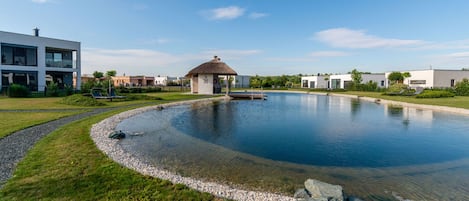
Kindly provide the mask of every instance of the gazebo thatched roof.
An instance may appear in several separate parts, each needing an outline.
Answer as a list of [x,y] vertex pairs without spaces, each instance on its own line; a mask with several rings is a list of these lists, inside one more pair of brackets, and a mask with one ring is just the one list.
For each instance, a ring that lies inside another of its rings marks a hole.
[[229,75],[237,75],[237,73],[230,67],[225,63],[221,61],[219,57],[215,56],[213,57],[215,58],[208,62],[206,62],[192,69],[186,76],[186,77],[190,77],[194,75],[203,74],[208,74]]

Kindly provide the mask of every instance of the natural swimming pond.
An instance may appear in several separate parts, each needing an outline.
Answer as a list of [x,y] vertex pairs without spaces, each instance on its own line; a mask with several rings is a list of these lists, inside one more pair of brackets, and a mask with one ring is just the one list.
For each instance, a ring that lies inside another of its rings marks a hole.
[[396,192],[405,197],[416,199],[441,199],[468,198],[469,191],[462,186],[468,186],[469,164],[469,117],[406,107],[388,107],[374,103],[342,97],[302,94],[269,93],[268,101],[235,101],[179,106],[157,111],[149,111],[132,117],[120,123],[116,129],[123,130],[133,134],[121,142],[122,147],[137,157],[183,175],[276,192],[290,193],[300,186],[306,178],[315,178],[329,182],[343,185],[347,192],[369,199],[393,199],[392,192]]

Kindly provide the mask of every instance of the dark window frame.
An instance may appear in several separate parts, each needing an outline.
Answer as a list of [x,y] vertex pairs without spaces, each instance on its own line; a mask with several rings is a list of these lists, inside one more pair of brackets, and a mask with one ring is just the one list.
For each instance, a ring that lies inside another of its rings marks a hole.
[[[35,46],[29,46],[14,44],[5,43],[1,43],[1,64],[4,65],[26,66],[32,66],[37,67],[38,65],[38,53],[37,49],[39,49]],[[11,48],[11,57],[10,59],[6,59],[4,53],[6,48]],[[28,49],[33,50],[34,54],[33,58],[29,58],[28,55]],[[12,62],[7,62],[5,61],[9,60]],[[32,64],[27,64],[29,63],[34,63]]]

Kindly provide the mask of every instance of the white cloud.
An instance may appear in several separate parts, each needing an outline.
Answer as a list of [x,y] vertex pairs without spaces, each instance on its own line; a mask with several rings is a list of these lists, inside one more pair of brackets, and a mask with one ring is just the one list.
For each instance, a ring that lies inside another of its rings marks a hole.
[[215,20],[229,20],[237,18],[243,15],[244,15],[245,9],[241,8],[237,6],[228,6],[230,7],[225,7],[217,8],[207,11],[209,12],[204,12],[208,19]]
[[37,3],[41,3],[39,4],[51,2],[51,0],[32,0],[32,2]]
[[266,17],[269,15],[266,13],[253,12],[249,14],[249,18],[254,19],[256,19]]
[[311,53],[310,52],[310,56],[315,57],[336,57],[349,56],[350,54],[346,52],[338,51],[316,51]]
[[333,47],[344,48],[387,48],[408,47],[412,47],[422,45],[426,42],[419,40],[407,40],[388,38],[384,38],[372,35],[367,34],[365,30],[355,30],[344,28],[336,28],[334,29],[330,29],[318,32],[314,35],[313,39],[320,41],[329,45]]
[[443,56],[450,58],[456,58],[454,59],[461,58],[469,58],[469,52],[456,52],[458,53],[453,53],[445,55]]

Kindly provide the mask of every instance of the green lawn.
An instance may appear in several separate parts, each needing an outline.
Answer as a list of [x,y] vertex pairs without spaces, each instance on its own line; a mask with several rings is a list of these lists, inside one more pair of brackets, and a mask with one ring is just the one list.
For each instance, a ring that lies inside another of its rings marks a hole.
[[216,199],[211,194],[198,192],[179,184],[173,184],[168,181],[141,175],[114,162],[96,148],[89,135],[90,126],[113,114],[124,111],[120,110],[85,119],[62,127],[44,138],[35,146],[19,164],[13,176],[0,192],[1,200],[211,200]]
[[[469,97],[467,96],[458,96],[446,98],[436,98],[418,99],[414,97],[416,96],[392,96],[384,95],[383,96],[381,92],[366,92],[351,91],[347,92],[340,92],[340,94],[346,94],[362,96],[370,97],[389,100],[405,102],[419,104],[433,105],[453,107],[468,109],[469,109]],[[333,93],[337,93],[339,92],[335,92]]]
[[[0,110],[22,110],[45,109],[71,109],[84,108],[81,106],[73,106],[60,103],[63,97],[57,97],[35,98],[16,98],[0,97]],[[126,101],[115,99],[112,101],[102,99],[97,101],[103,102],[107,106],[97,106],[100,107],[108,107],[123,106],[135,104],[152,103],[159,103],[167,101],[171,101],[181,99],[195,99],[199,98],[208,97],[208,96],[188,94],[182,94],[179,92],[161,92],[157,93],[146,93],[145,95],[153,96],[162,98],[164,100],[162,101],[146,100]],[[97,108],[95,107],[85,107],[88,108]]]
[[[183,185],[175,184],[165,180],[145,176],[121,166],[110,159],[99,150],[95,146],[89,135],[91,125],[114,114],[136,107],[131,105],[143,103],[148,105],[174,101],[204,98],[212,96],[206,96],[172,93],[152,93],[147,95],[159,97],[163,100],[153,101],[113,101],[109,106],[128,106],[102,114],[65,125],[47,136],[36,144],[19,164],[12,177],[0,192],[0,200],[221,200],[211,195],[192,190]],[[74,106],[62,105],[57,102],[62,98],[34,98],[20,99],[0,98],[0,109],[36,109],[34,105],[43,103],[54,108],[75,108]],[[6,114],[16,115],[14,119],[23,126],[30,126],[38,123],[28,122],[30,118],[39,119],[51,118],[59,113],[47,112],[2,112],[1,120],[8,119]],[[1,129],[11,126],[6,123],[1,125]],[[22,128],[18,125],[8,133]],[[15,103],[20,100],[23,104]]]
[[0,112],[0,138],[8,135],[16,131],[29,127],[40,124],[67,116],[77,114],[85,111],[86,110],[80,111],[81,110],[77,111],[53,112],[36,112],[32,113],[22,112]]

